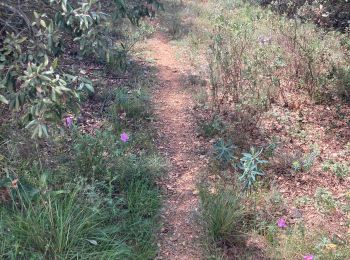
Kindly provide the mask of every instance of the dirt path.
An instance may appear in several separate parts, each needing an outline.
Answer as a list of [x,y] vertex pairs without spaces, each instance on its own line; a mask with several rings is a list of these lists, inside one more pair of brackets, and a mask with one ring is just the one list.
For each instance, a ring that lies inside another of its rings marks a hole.
[[199,227],[196,223],[196,213],[198,209],[198,196],[195,191],[197,178],[202,164],[199,156],[195,152],[200,144],[196,137],[196,124],[191,113],[192,103],[191,96],[180,76],[189,70],[189,67],[175,59],[175,52],[172,46],[168,42],[165,36],[159,35],[148,41],[147,48],[152,52],[151,56],[156,60],[156,64],[159,71],[158,75],[160,82],[160,86],[153,92],[153,101],[157,118],[156,126],[159,134],[158,142],[158,147],[164,156],[170,160],[171,164],[171,168],[168,176],[163,184],[165,193],[164,207],[162,213],[163,227],[159,236],[158,242],[160,249],[158,259],[201,259],[201,252],[199,244]]

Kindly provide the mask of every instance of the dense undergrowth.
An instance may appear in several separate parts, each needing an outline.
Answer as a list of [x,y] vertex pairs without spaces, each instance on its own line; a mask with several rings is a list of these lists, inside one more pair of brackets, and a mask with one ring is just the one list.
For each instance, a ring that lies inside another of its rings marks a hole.
[[[155,234],[158,227],[158,211],[160,207],[160,192],[154,181],[164,173],[165,167],[163,159],[156,154],[146,117],[150,116],[149,105],[143,94],[141,98],[136,90],[130,90],[123,97],[116,85],[106,110],[110,112],[102,115],[103,124],[98,128],[87,129],[92,133],[82,132],[83,125],[73,123],[66,129],[66,133],[53,143],[46,143],[42,141],[33,142],[14,137],[10,140],[5,138],[9,130],[2,129],[1,154],[1,210],[0,217],[1,229],[0,256],[6,259],[150,259],[156,255]],[[116,102],[120,98],[124,99],[123,103]],[[147,106],[148,110],[142,109]]]
[[150,35],[154,28],[140,18],[153,15],[152,2],[146,7],[136,2],[112,1],[64,1],[10,1],[0,4],[0,40],[0,110],[2,114],[0,132],[0,259],[153,259],[157,251],[155,235],[159,225],[158,216],[161,200],[159,189],[154,182],[165,172],[165,164],[153,146],[153,130],[149,124],[152,114],[149,93],[150,88],[155,84],[155,70],[142,60],[142,54],[134,48],[135,44]]
[[[15,259],[150,259],[156,255],[155,234],[158,227],[158,212],[160,205],[160,193],[154,181],[164,172],[165,164],[155,151],[146,118],[152,112],[143,108],[150,105],[143,94],[141,98],[136,90],[130,90],[123,97],[116,86],[106,110],[111,114],[104,113],[102,117],[103,123],[98,129],[88,129],[91,133],[81,132],[83,125],[72,124],[60,138],[53,143],[46,143],[41,141],[33,142],[13,137],[10,141],[6,138],[7,131],[2,128],[1,155],[2,174],[1,179],[1,239],[0,254],[2,258]],[[123,103],[116,102],[120,98],[124,99]]]
[[251,1],[208,1],[204,2],[188,1],[172,1],[167,4],[176,11],[167,17],[169,32],[173,34],[174,43],[180,48],[179,55],[186,55],[196,70],[186,81],[190,88],[196,103],[194,108],[198,123],[198,132],[213,144],[210,165],[199,184],[200,196],[202,204],[202,222],[206,234],[203,240],[210,258],[245,259],[349,259],[349,168],[348,164],[349,152],[349,45],[348,34],[324,29],[305,19],[291,15],[279,15],[267,8],[262,8]]

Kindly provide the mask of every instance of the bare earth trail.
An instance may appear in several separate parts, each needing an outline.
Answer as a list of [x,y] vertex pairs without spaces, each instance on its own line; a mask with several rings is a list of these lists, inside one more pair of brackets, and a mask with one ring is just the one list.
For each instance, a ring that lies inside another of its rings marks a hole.
[[199,244],[199,238],[200,228],[196,222],[195,217],[199,202],[198,196],[196,193],[196,182],[204,160],[195,152],[201,144],[196,136],[196,123],[191,112],[193,105],[189,92],[181,79],[181,75],[189,71],[189,66],[175,59],[175,51],[164,35],[158,34],[147,42],[146,48],[152,52],[151,56],[156,62],[160,84],[153,94],[153,102],[157,120],[155,124],[158,131],[159,137],[157,143],[158,148],[164,156],[170,160],[171,166],[168,176],[162,184],[164,188],[165,196],[164,207],[162,211],[162,215],[163,227],[159,235],[158,243],[159,247],[159,253],[157,259],[201,259],[201,252]]

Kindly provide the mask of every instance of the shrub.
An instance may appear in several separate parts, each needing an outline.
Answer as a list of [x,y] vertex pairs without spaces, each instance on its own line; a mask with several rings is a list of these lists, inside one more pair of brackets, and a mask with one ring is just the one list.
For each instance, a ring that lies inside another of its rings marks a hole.
[[215,135],[223,132],[224,131],[224,127],[223,123],[220,118],[221,117],[213,117],[212,119],[208,121],[206,120],[199,122],[199,129],[201,133],[204,137],[209,138],[215,136]]
[[334,1],[330,2],[325,0],[318,1],[314,0],[300,0],[296,1],[284,0],[260,0],[254,1],[264,6],[270,6],[274,10],[279,13],[288,15],[289,17],[293,17],[297,16],[304,20],[308,20],[313,22],[321,26],[327,27],[331,27],[342,30],[346,30],[349,25],[347,21],[349,20],[349,7],[347,1],[339,0]]
[[[119,64],[123,67],[126,63],[120,60],[125,60],[128,47],[122,44],[118,48],[110,30],[112,23],[121,24],[120,18],[128,17],[131,22],[138,25],[141,17],[154,15],[154,6],[158,7],[161,5],[156,1],[149,1],[147,6],[133,2],[115,1],[110,1],[111,9],[115,14],[114,16],[104,13],[99,1],[85,1],[80,2],[61,0],[31,2],[25,9],[20,2],[12,1],[0,4],[0,10],[4,18],[0,22],[3,33],[0,37],[2,41],[0,48],[0,102],[16,112],[20,112],[23,116],[26,127],[31,128],[33,133],[32,137],[49,137],[48,125],[58,127],[66,113],[76,113],[79,107],[79,92],[84,91],[94,92],[90,79],[75,75],[69,75],[61,64],[63,52],[67,54],[66,47],[73,49],[77,46],[81,55],[91,57],[100,62],[114,65]],[[34,10],[34,17],[32,22],[29,18]],[[21,22],[16,21],[17,17]]]
[[[283,58],[280,55],[276,45],[270,43],[272,38],[268,36],[258,36],[256,40],[255,22],[253,17],[258,14],[254,13],[247,20],[241,15],[235,19],[230,19],[227,23],[223,15],[217,16],[215,32],[212,36],[212,41],[208,57],[210,70],[211,94],[214,108],[218,110],[224,110],[230,107],[237,111],[249,111],[255,121],[259,118],[260,112],[267,108],[274,98],[274,89],[278,89],[280,84],[278,76],[274,72],[284,66]],[[255,43],[258,41],[262,42],[257,49]],[[248,12],[248,6],[246,11]]]
[[342,67],[338,68],[335,68],[333,72],[334,72],[335,83],[337,88],[338,94],[341,97],[345,100],[348,101],[350,100],[350,67]]
[[27,128],[32,128],[33,133],[32,137],[48,137],[47,123],[59,123],[64,114],[68,112],[77,111],[78,107],[79,96],[78,92],[86,89],[93,92],[92,84],[88,79],[67,74],[58,74],[53,61],[49,62],[49,57],[43,52],[39,54],[34,54],[22,52],[23,45],[28,42],[25,38],[16,36],[12,33],[4,40],[4,44],[0,50],[0,71],[4,72],[0,78],[1,101],[9,106],[10,110],[18,111],[24,110],[23,117]]

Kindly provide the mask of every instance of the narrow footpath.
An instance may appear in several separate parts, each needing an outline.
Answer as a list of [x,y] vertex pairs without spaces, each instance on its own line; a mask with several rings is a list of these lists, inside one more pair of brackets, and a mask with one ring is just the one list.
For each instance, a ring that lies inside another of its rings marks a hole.
[[196,136],[196,123],[191,112],[193,106],[192,97],[183,80],[183,76],[189,71],[189,67],[181,61],[176,60],[174,47],[169,44],[168,39],[163,34],[158,34],[147,42],[147,47],[151,52],[151,56],[155,61],[158,69],[159,87],[153,92],[153,103],[155,108],[156,122],[156,126],[159,137],[157,143],[158,148],[163,155],[170,160],[171,166],[167,177],[162,185],[165,193],[164,206],[162,213],[162,218],[163,226],[159,235],[158,243],[159,247],[159,254],[157,259],[182,259],[184,260],[201,259],[201,252],[199,243],[200,235],[200,228],[196,220],[198,214],[199,200],[196,190],[196,184],[199,173],[204,166],[203,160],[196,152],[201,144]]

